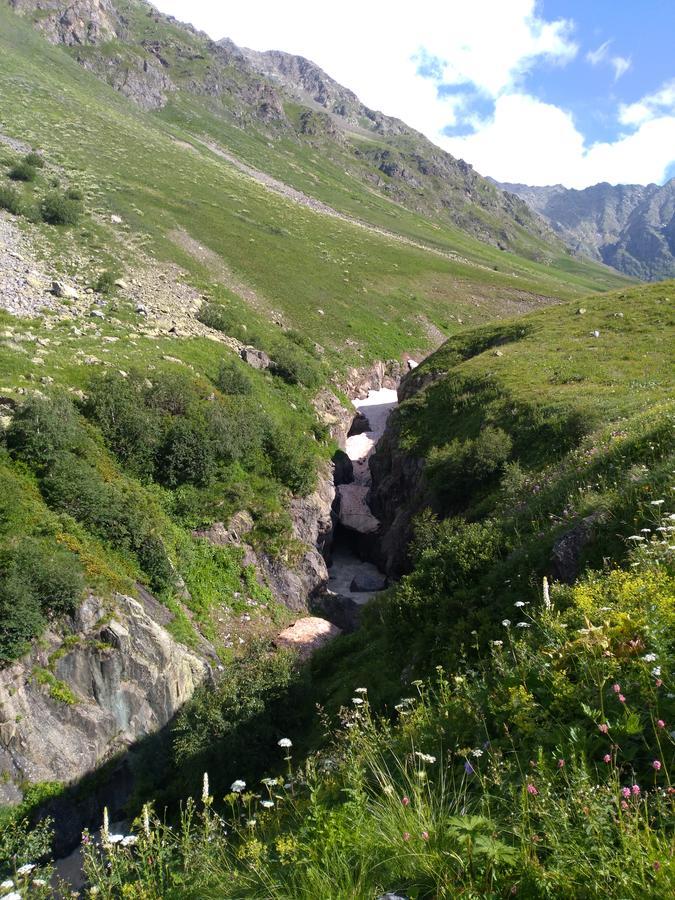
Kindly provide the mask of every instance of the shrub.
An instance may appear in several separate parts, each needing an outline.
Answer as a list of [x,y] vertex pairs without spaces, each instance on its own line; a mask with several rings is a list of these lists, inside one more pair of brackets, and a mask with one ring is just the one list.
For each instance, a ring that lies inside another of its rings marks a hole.
[[158,454],[156,472],[158,480],[169,487],[174,487],[186,483],[201,485],[208,484],[214,473],[215,456],[213,444],[208,430],[201,423],[179,418],[169,428]]
[[36,469],[43,469],[58,458],[64,452],[82,445],[83,437],[82,429],[72,403],[65,396],[57,395],[51,398],[31,397],[18,409],[6,434],[7,445],[12,455],[23,460]]
[[114,292],[116,288],[116,284],[115,283],[119,276],[114,272],[110,270],[105,270],[97,277],[92,286],[95,291],[102,294],[110,294]]
[[71,186],[66,190],[65,195],[68,199],[80,202],[84,200],[84,195],[83,191],[79,187]]
[[38,152],[32,151],[24,156],[23,160],[26,164],[35,168],[44,168],[45,162],[42,156]]
[[35,180],[37,176],[37,172],[36,168],[25,160],[22,160],[16,164],[10,169],[8,174],[11,179],[16,181],[31,182]]
[[278,428],[272,428],[266,437],[265,444],[265,449],[268,455],[273,476],[285,485],[296,495],[305,496],[313,490],[316,484],[316,459],[306,444],[300,442],[288,433]]
[[41,204],[40,210],[43,221],[49,224],[70,226],[76,225],[82,212],[82,205],[80,201],[72,198],[58,191],[53,191],[46,195]]
[[215,382],[220,390],[225,394],[232,395],[250,395],[253,388],[251,378],[242,366],[233,361],[226,360],[221,363]]
[[480,487],[491,482],[502,470],[511,452],[512,441],[509,435],[502,429],[489,425],[482,429],[476,438],[464,440],[455,439],[441,447],[435,448],[429,453],[427,472],[427,480],[435,495],[446,508],[469,497]]
[[236,338],[244,343],[253,343],[255,339],[253,335],[248,333],[246,326],[242,323],[236,313],[219,303],[204,303],[196,316],[202,323],[209,327]]
[[9,185],[0,185],[0,209],[4,209],[15,215],[20,215],[23,209],[22,198],[16,189]]
[[321,370],[316,361],[300,350],[285,346],[278,346],[273,353],[274,360],[273,367],[274,373],[282,378],[290,384],[301,384],[309,388],[316,388],[321,384],[322,378]]

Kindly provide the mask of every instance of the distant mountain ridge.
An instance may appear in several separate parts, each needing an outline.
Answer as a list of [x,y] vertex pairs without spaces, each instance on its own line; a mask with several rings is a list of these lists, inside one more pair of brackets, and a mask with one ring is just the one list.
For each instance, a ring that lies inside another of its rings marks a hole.
[[567,189],[561,185],[533,187],[522,184],[495,182],[499,187],[519,197],[545,219],[574,252],[599,260],[629,275],[648,281],[656,281],[675,277],[675,178],[662,185],[613,185],[602,183],[581,190]]

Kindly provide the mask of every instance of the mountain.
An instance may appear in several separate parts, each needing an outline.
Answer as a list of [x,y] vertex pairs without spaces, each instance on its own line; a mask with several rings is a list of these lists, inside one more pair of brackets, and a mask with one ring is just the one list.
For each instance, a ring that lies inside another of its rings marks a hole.
[[523,199],[531,209],[543,217],[574,252],[605,263],[628,275],[647,281],[657,281],[675,276],[675,178],[662,185],[613,185],[602,183],[581,190],[567,189],[560,185],[544,187],[531,187],[523,184],[499,183],[501,188]]

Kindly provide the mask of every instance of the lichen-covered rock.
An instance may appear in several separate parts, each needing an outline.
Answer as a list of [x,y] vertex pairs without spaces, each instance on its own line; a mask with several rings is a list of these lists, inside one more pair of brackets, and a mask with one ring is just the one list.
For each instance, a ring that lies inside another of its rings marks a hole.
[[175,641],[160,621],[155,606],[170,618],[170,614],[147,595],[140,601],[118,594],[110,605],[93,596],[83,602],[76,617],[74,634],[65,641],[52,632],[27,656],[0,672],[0,767],[7,780],[0,784],[0,803],[16,801],[14,785],[27,781],[73,781],[92,771],[97,765],[143,736],[159,730],[191,696],[197,686],[211,675],[208,662]]

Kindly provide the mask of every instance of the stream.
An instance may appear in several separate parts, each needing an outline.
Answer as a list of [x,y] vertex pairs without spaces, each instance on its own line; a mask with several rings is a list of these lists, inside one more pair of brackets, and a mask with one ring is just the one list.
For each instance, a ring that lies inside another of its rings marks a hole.
[[355,410],[367,419],[367,424],[361,420],[363,426],[368,429],[347,438],[345,451],[353,466],[354,479],[352,483],[337,485],[338,517],[329,568],[328,592],[347,598],[361,605],[372,599],[375,594],[386,586],[386,578],[373,563],[364,560],[364,537],[377,531],[379,523],[368,506],[367,496],[371,483],[369,460],[384,432],[389,415],[398,403],[397,391],[389,388],[369,391],[367,398],[352,400]]

